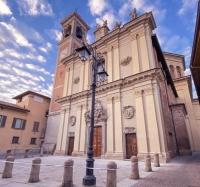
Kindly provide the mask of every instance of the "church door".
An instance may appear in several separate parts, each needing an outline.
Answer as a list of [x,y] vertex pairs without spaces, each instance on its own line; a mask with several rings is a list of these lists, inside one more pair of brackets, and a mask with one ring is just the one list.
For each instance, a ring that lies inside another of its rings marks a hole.
[[126,134],[126,158],[129,159],[133,156],[137,156],[137,144],[136,137],[136,133],[129,133],[131,134]]
[[100,157],[101,155],[101,150],[102,136],[102,127],[94,127],[94,138],[93,145],[94,157]]
[[73,150],[74,146],[74,137],[69,137],[69,142],[68,151],[68,155],[72,155]]

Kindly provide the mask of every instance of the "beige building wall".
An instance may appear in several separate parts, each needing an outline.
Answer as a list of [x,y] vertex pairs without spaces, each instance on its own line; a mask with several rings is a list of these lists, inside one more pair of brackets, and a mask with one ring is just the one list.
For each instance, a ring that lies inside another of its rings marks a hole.
[[[46,112],[49,110],[50,98],[39,95],[39,97],[43,99],[43,103],[41,103],[34,101],[34,96],[38,96],[38,95],[28,91],[29,92],[25,92],[25,94],[20,96],[16,96],[17,103],[16,105],[26,109],[30,111],[30,112],[19,111],[18,109],[14,108],[9,108],[2,106],[0,110],[0,115],[8,116],[7,117],[5,127],[0,128],[0,149],[19,148],[27,149],[30,148],[38,148],[40,147],[42,142],[44,142],[45,131],[47,123],[47,116]],[[12,127],[13,119],[16,118],[27,120],[26,121],[25,129],[13,129]],[[39,122],[39,127],[37,132],[33,131],[34,122]],[[14,144],[13,145],[12,140],[14,136],[19,137],[19,142],[18,144]],[[31,140],[31,138],[36,138],[36,144],[30,144]],[[22,97],[24,96],[27,95],[27,100],[21,102]]]
[[[115,159],[123,159],[127,158],[128,141],[127,137],[131,134],[136,136],[136,142],[130,143],[137,147],[136,154],[142,160],[145,154],[149,153],[152,155],[157,152],[162,162],[168,162],[172,157],[176,156],[175,143],[172,121],[172,116],[169,105],[180,103],[183,99],[179,87],[176,83],[176,79],[183,77],[184,63],[183,56],[177,55],[172,56],[171,54],[165,52],[165,57],[169,67],[171,64],[176,69],[171,69],[171,73],[175,81],[176,88],[175,90],[174,85],[166,80],[166,74],[161,67],[165,66],[159,62],[157,51],[159,47],[153,48],[152,32],[156,27],[152,13],[147,13],[126,24],[122,27],[102,36],[99,35],[101,29],[105,29],[105,25],[96,28],[95,32],[97,39],[92,46],[97,48],[97,53],[101,59],[105,62],[105,69],[109,75],[105,82],[97,82],[96,97],[96,112],[101,111],[96,117],[94,126],[100,128],[100,155],[97,157]],[[90,128],[90,118],[91,98],[91,91],[90,87],[91,83],[92,73],[91,69],[92,59],[90,58],[83,63],[79,58],[77,52],[70,55],[60,61],[65,67],[66,76],[63,83],[64,87],[64,92],[59,93],[64,96],[51,101],[60,105],[60,111],[55,111],[51,110],[48,126],[49,132],[48,138],[53,131],[58,132],[50,141],[57,141],[56,154],[69,154],[70,150],[73,156],[86,156],[88,144],[88,140]],[[186,121],[190,142],[193,141],[192,151],[198,149],[198,136],[195,132],[195,116],[191,114],[193,109],[193,104],[188,99],[185,103],[188,113],[187,117],[192,124],[191,126]],[[53,127],[52,118],[56,116],[60,116],[57,124]],[[188,87],[184,87],[184,98],[189,97]],[[72,43],[76,41],[75,36],[67,36],[73,38]],[[183,114],[181,120],[186,120]],[[66,40],[60,41],[60,45]],[[170,118],[167,121],[164,117]],[[76,18],[80,21],[80,17]],[[49,141],[49,138],[44,141]]]

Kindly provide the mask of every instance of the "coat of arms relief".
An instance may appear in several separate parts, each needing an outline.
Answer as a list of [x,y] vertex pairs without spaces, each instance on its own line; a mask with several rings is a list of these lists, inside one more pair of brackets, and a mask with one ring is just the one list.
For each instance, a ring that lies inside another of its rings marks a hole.
[[[108,119],[106,112],[103,107],[100,101],[101,100],[96,99],[95,101],[94,114],[94,119],[95,123],[97,123],[101,121],[107,121],[107,117]],[[91,113],[89,109],[87,110],[86,111],[84,117],[85,115],[85,119],[86,123],[89,122],[90,122],[91,118]]]
[[122,111],[124,116],[126,119],[130,119],[134,116],[135,110],[133,106],[127,105],[129,106],[125,106],[123,107],[123,111]]

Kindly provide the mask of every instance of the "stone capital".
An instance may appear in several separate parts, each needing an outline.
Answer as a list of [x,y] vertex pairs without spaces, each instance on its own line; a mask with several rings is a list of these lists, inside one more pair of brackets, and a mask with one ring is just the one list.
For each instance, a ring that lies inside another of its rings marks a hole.
[[135,97],[141,97],[142,95],[142,90],[135,90],[134,93]]
[[147,87],[149,88],[145,88],[144,91],[145,95],[148,95],[153,94],[153,88],[151,87]]
[[112,97],[108,97],[107,100],[107,102],[108,104],[112,103]]
[[114,102],[120,102],[121,98],[121,96],[119,95],[115,96],[114,97]]

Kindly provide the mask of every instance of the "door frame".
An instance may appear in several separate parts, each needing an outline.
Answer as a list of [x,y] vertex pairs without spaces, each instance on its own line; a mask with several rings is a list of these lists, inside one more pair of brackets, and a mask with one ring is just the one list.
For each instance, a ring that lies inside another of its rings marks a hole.
[[[95,124],[94,123],[94,127],[98,127],[98,126],[102,127],[102,132],[101,147],[101,156],[99,157],[103,157],[105,155],[106,151],[106,122],[104,121],[100,121],[102,122],[99,122]],[[86,126],[86,130],[87,128],[86,133],[86,140],[88,141],[85,141],[85,149],[86,149],[85,151],[87,152],[89,140],[89,133],[90,127],[90,123],[87,123]]]
[[137,149],[137,153],[138,151],[138,145],[137,136],[137,132],[135,127],[124,127],[123,132],[123,154],[124,152],[123,156],[124,154],[124,159],[126,159],[126,150],[127,152],[126,147],[126,134],[128,134],[135,133],[136,135]]

